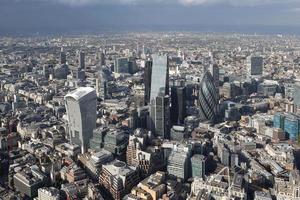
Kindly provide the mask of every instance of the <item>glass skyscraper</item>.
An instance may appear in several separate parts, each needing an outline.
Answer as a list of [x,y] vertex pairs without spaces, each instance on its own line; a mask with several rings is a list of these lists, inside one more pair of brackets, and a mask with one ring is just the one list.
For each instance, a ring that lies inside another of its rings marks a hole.
[[169,138],[168,133],[169,135],[170,111],[169,85],[169,74],[168,57],[160,55],[153,55],[153,60],[151,80],[150,103],[150,128],[155,134],[164,138]]
[[151,84],[150,101],[156,98],[159,94],[164,95],[169,95],[169,71],[168,58],[167,56],[157,55],[153,55],[152,58],[153,58],[152,73],[151,80]]
[[218,93],[214,84],[214,80],[210,72],[206,71],[200,83],[199,96],[199,112],[201,120],[204,120],[215,121],[216,119],[218,108]]

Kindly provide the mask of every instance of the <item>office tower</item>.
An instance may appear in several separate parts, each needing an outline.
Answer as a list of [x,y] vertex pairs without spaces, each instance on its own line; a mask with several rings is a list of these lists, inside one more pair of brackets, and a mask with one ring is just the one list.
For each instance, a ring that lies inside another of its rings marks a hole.
[[120,58],[118,58],[115,60],[114,67],[114,72],[117,73],[129,73],[129,65],[128,58],[124,57]]
[[101,66],[105,66],[106,62],[105,60],[105,56],[104,52],[101,52],[100,55],[100,63],[99,61],[100,65]]
[[200,83],[199,96],[199,112],[201,120],[204,120],[215,121],[216,119],[217,114],[218,110],[218,96],[217,91],[215,87],[213,78],[210,72],[206,71]]
[[139,175],[138,171],[135,167],[127,166],[126,163],[116,160],[108,164],[102,166],[102,171],[100,175],[99,180],[100,185],[106,189],[106,191],[110,193],[113,199],[117,200],[121,200],[125,194],[129,193],[134,186],[138,184],[139,180]]
[[171,111],[170,109],[171,116],[171,120],[172,124],[175,124],[180,125],[184,123],[184,121],[186,114],[186,101],[185,99],[186,91],[185,87],[177,87],[173,86],[171,89]]
[[89,145],[89,141],[93,134],[93,130],[96,126],[96,116],[97,118],[96,110],[97,98],[96,93],[94,89],[89,87],[80,87],[65,96],[66,109],[68,118],[68,129],[71,143],[74,143],[81,146],[83,154],[86,151]]
[[169,95],[169,67],[168,56],[154,55],[152,56],[153,60],[152,68],[151,81],[151,86],[150,97],[150,101],[156,98],[160,94],[164,96],[167,95]]
[[206,170],[206,157],[202,155],[196,154],[191,158],[192,177],[197,177],[195,176],[199,177],[204,178]]
[[296,83],[294,86],[294,90],[293,99],[295,109],[294,109],[296,113],[300,113],[300,83]]
[[66,64],[66,53],[65,53],[63,48],[61,48],[60,57],[60,64]]
[[137,65],[135,58],[131,57],[129,58],[128,59],[128,73],[132,74],[136,73],[138,68]]
[[216,64],[211,64],[209,68],[209,70],[213,78],[213,81],[218,94],[219,94],[219,66]]
[[101,70],[99,75],[97,76],[96,81],[96,92],[97,96],[101,98],[103,100],[105,100],[107,97],[107,80],[105,75],[103,71]]
[[168,95],[169,93],[169,74],[168,57],[166,56],[154,55],[153,58],[152,73],[151,77],[150,106],[151,107],[150,112],[150,128],[155,134],[164,138],[168,138],[170,119],[170,100]]
[[167,164],[167,169],[168,173],[172,175],[182,179],[185,180],[188,178],[189,178],[189,167],[190,157],[189,152],[188,152],[183,149],[179,149],[181,148],[177,149],[173,149],[168,159]]
[[104,146],[104,138],[107,133],[109,130],[109,128],[103,126],[93,130],[93,134],[91,139],[90,140],[90,148],[95,151],[100,151]]
[[140,107],[137,109],[138,113],[138,126],[137,124],[138,128],[148,129],[147,128],[147,123],[149,116],[149,107],[145,106],[144,107]]
[[250,75],[262,75],[263,71],[264,61],[263,62],[263,57],[257,56],[249,56],[247,59],[247,63],[249,70]]
[[300,127],[300,116],[295,114],[289,113],[276,113],[274,116],[274,127],[277,128],[281,128],[284,132],[288,134],[290,140],[297,141],[299,141]]
[[219,150],[221,151],[221,155],[220,160],[221,158],[221,163],[226,166],[230,166],[230,157],[231,153],[230,155],[230,150],[225,147],[221,148],[223,149],[218,149],[219,152]]
[[144,78],[145,94],[145,105],[148,105],[150,103],[150,99],[151,83],[152,67],[152,62],[151,60],[147,60],[145,64],[144,73]]
[[53,187],[46,187],[44,188],[39,188],[38,191],[38,196],[37,200],[60,200],[61,196],[60,195],[60,191],[57,189]]
[[170,120],[170,103],[169,96],[157,96],[156,98],[151,100],[150,109],[150,118],[151,122],[150,123],[151,129],[156,135],[166,139],[169,138]]
[[128,136],[124,131],[118,130],[111,130],[107,132],[103,139],[104,144],[103,148],[108,151],[118,156],[123,154],[126,152],[126,148],[128,144]]
[[85,52],[84,51],[80,51],[79,54],[79,68],[81,69],[85,69]]

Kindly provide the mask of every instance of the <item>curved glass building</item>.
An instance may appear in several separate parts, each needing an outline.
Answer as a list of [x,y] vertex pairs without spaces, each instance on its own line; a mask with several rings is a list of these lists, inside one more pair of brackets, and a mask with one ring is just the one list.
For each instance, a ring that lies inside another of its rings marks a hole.
[[218,94],[217,89],[216,89],[214,84],[214,80],[210,72],[206,71],[200,83],[199,94],[199,113],[201,120],[204,120],[215,121],[217,115],[218,107]]

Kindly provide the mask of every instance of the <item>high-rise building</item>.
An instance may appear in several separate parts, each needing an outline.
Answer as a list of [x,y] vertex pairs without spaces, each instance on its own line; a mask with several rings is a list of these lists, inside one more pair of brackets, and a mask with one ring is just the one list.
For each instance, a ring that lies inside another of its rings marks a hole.
[[145,94],[145,105],[148,105],[150,103],[150,99],[151,83],[152,67],[152,62],[151,60],[147,60],[145,64],[144,74],[144,78]]
[[186,102],[185,97],[186,91],[185,87],[175,87],[175,86],[171,88],[171,111],[170,109],[171,114],[171,118],[172,124],[182,125],[184,122],[184,121],[186,114]]
[[263,71],[264,61],[263,62],[263,57],[259,56],[251,56],[247,58],[247,63],[249,70],[249,74],[252,75],[262,75]]
[[199,112],[201,120],[204,120],[215,121],[216,119],[217,114],[218,110],[218,94],[216,88],[214,84],[214,80],[210,72],[206,71],[200,83],[199,96]]
[[219,66],[216,64],[212,64],[211,66],[210,64],[209,70],[213,78],[213,81],[218,94],[219,94]]
[[293,114],[289,113],[276,113],[274,116],[274,127],[276,128],[280,128],[286,132],[291,140],[298,141],[299,141],[300,131],[300,116],[298,115]]
[[168,173],[172,175],[182,179],[185,180],[190,177],[189,176],[190,158],[190,151],[185,148],[180,148],[176,149],[173,149],[168,159],[167,163],[167,169]]
[[170,100],[168,95],[169,93],[169,72],[168,57],[159,55],[153,55],[153,60],[151,80],[150,103],[150,128],[155,134],[164,138],[168,138],[170,118]]
[[79,54],[79,68],[81,69],[85,69],[85,52],[84,51],[80,51]]
[[206,157],[202,155],[196,154],[191,158],[192,177],[197,177],[195,176],[199,177],[204,178],[206,170],[205,168],[206,166]]
[[300,83],[296,83],[294,86],[293,102],[294,102],[295,109],[294,109],[296,113],[300,113]]
[[60,64],[63,64],[61,65],[66,64],[66,53],[65,53],[63,48],[61,48],[60,57]]
[[152,56],[153,60],[152,69],[151,82],[150,101],[154,99],[161,94],[164,96],[167,95],[169,95],[169,68],[168,57],[166,56],[158,55],[154,55]]
[[105,56],[104,52],[101,52],[100,55],[100,63],[99,61],[100,65],[101,66],[105,66],[106,62],[105,60]]
[[169,96],[157,96],[156,98],[151,100],[150,107],[151,105],[150,114],[150,123],[151,129],[157,136],[161,136],[163,138],[169,138],[170,120],[170,103]]
[[128,58],[124,57],[120,57],[122,58],[118,58],[115,60],[114,67],[114,72],[117,73],[129,73],[129,65]]
[[93,130],[96,126],[96,110],[97,98],[96,93],[94,89],[89,87],[80,87],[65,96],[66,108],[68,120],[68,128],[70,140],[71,142],[81,146],[83,154],[86,151],[89,145],[89,141],[93,134]]

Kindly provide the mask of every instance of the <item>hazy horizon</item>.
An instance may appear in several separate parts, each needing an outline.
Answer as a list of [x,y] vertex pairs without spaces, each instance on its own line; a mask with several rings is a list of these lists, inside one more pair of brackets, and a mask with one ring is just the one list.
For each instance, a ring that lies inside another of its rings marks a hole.
[[31,35],[38,34],[69,34],[100,33],[111,31],[185,31],[218,32],[258,33],[277,34],[300,34],[300,2],[296,0],[288,0],[284,1],[278,0],[151,0],[70,0],[0,0],[0,35]]

